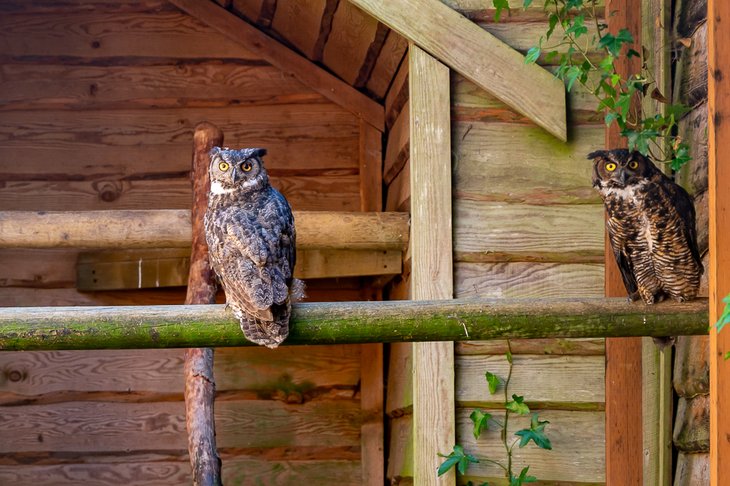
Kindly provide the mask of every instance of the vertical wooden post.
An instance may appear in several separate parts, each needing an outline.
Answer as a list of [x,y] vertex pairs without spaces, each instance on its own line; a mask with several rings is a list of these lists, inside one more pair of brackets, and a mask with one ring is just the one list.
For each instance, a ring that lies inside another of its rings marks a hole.
[[[361,429],[361,446],[362,484],[369,486],[382,486],[385,481],[384,442],[384,384],[383,380],[384,366],[383,344],[361,344],[361,407],[364,419]],[[359,141],[361,211],[382,211],[382,133],[361,119]]]
[[[416,300],[453,298],[453,274],[451,190],[451,166],[449,69],[411,42],[409,48],[410,128],[410,152],[412,297]],[[440,478],[436,475],[441,460],[437,453],[449,454],[455,442],[454,367],[454,349],[452,341],[435,343],[417,343],[413,345],[413,426],[414,456],[414,485],[455,485],[455,474],[453,470]]]
[[[708,166],[709,220],[709,269],[709,304],[710,324],[714,325],[721,314],[724,305],[722,299],[730,293],[730,152],[727,147],[730,142],[730,3],[726,0],[708,0],[708,119],[709,151]],[[730,380],[730,361],[724,359],[724,354],[730,350],[730,328],[719,333],[713,328],[710,333],[710,448],[711,486],[721,486],[727,483],[730,477]]]
[[[672,443],[673,407],[672,372],[671,365],[673,348],[669,346],[658,346],[652,338],[644,337],[642,341],[642,403],[643,417],[642,421],[643,441],[643,485],[648,486],[670,486],[672,478]],[[670,0],[644,0],[641,4],[641,43],[644,47],[645,62],[655,79],[657,89],[666,96],[670,98],[671,76],[669,53]],[[644,114],[665,113],[667,105],[646,95],[643,99]]]
[[[216,449],[214,412],[215,384],[213,373],[213,348],[193,348],[187,350],[185,356],[185,393],[186,425],[188,433],[188,447],[192,471],[193,484],[197,486],[213,486],[222,484],[221,473],[221,462]],[[193,203],[191,215],[192,225],[192,248],[188,286],[185,304],[214,304],[217,288],[214,274],[209,264],[208,253],[204,230],[204,217],[207,207],[207,197],[210,185],[208,170],[210,162],[208,153],[214,145],[222,145],[224,135],[217,127],[208,123],[201,123],[195,127],[194,138],[193,163],[191,175],[193,186]]]
[[[638,486],[643,484],[642,383],[642,338],[608,338],[606,342],[606,482],[611,485]],[[628,29],[637,40],[641,38],[641,8],[639,0],[606,0],[606,17],[610,32],[614,34],[623,28]],[[605,250],[606,259],[605,294],[609,297],[625,296],[626,292],[609,242],[606,237]],[[641,67],[640,60],[636,56],[629,59],[622,57],[621,62],[617,62],[617,69],[624,77],[631,73],[638,73]],[[606,145],[608,149],[626,147],[626,141],[621,137],[618,129],[613,125],[606,133]],[[640,52],[640,46],[633,45],[633,48]]]

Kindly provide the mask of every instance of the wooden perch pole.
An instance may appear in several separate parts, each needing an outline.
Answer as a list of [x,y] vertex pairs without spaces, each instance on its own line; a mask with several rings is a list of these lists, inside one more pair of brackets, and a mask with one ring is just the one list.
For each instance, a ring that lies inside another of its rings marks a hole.
[[[708,306],[706,298],[682,304],[664,302],[650,306],[639,303],[628,304],[625,298],[606,299],[466,299],[447,301],[407,301],[320,303],[300,303],[293,307],[290,334],[284,344],[340,344],[386,342],[453,341],[517,338],[541,338],[698,335],[708,333]],[[243,346],[251,344],[243,337],[237,319],[221,305],[192,306],[3,308],[0,314],[0,350],[100,349]]]
[[[187,349],[185,356],[185,392],[186,426],[188,434],[188,448],[192,470],[193,484],[199,486],[213,486],[222,484],[221,475],[221,462],[216,450],[214,410],[215,386],[213,371],[214,350],[208,347]],[[223,133],[215,126],[206,122],[198,124],[195,128],[191,177],[193,186],[193,204],[191,213],[192,233],[192,246],[189,277],[185,304],[214,304],[217,290],[215,275],[210,267],[204,227],[204,218],[207,206],[207,196],[210,185],[208,170],[210,162],[209,153],[212,147],[223,145]]]

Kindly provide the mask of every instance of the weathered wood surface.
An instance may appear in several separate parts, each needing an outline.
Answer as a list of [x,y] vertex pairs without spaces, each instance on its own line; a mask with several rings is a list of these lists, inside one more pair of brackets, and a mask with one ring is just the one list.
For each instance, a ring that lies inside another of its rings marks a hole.
[[697,452],[708,452],[710,449],[710,398],[708,394],[703,394],[690,398],[679,397],[677,407],[673,435],[673,442],[675,447],[682,452],[696,453]]
[[360,211],[373,211],[378,212],[383,210],[382,182],[383,160],[382,133],[377,130],[362,120],[360,123],[359,154],[360,196]]
[[[704,270],[709,273],[709,325],[713,326],[722,314],[724,306],[722,299],[730,293],[730,190],[730,154],[726,148],[730,138],[730,124],[724,122],[730,118],[730,77],[727,66],[730,62],[730,30],[727,26],[730,21],[730,3],[716,0],[708,0],[708,66],[710,75],[708,79],[708,136],[709,254],[709,264]],[[715,328],[710,333],[710,485],[721,486],[730,476],[730,414],[727,409],[730,398],[730,362],[722,358],[730,348],[730,332],[717,333]]]
[[398,116],[388,133],[388,137],[385,152],[383,172],[383,182],[387,185],[391,184],[393,180],[403,169],[409,158],[410,150],[410,115],[408,101],[402,108]]
[[[515,355],[509,389],[509,393],[524,396],[526,401],[531,407],[570,410],[602,410],[605,399],[603,378],[605,365],[604,356],[559,356]],[[498,408],[504,404],[503,394],[490,395],[484,373],[488,371],[502,377],[507,377],[509,365],[504,356],[458,355],[455,362],[457,404],[462,407],[477,407]]]
[[[125,454],[129,462],[103,462],[24,466],[0,465],[0,481],[4,484],[32,484],[38,486],[55,486],[59,484],[97,484],[129,486],[166,486],[172,484],[191,484],[192,480],[186,461],[162,460],[140,464],[133,462],[136,457]],[[318,484],[334,484],[346,486],[361,486],[359,461],[348,460],[311,460],[293,461],[289,460],[275,461],[259,460],[242,457],[226,458],[226,463],[223,469],[223,484],[262,484],[280,486],[303,483]]]
[[682,103],[691,107],[706,100],[707,96],[708,71],[707,60],[707,23],[702,23],[688,40],[691,44],[687,47],[682,46],[677,67],[674,98],[676,103]]
[[407,212],[410,210],[410,199],[411,195],[410,176],[410,163],[406,161],[403,169],[393,180],[388,187],[386,205],[386,211]]
[[706,485],[710,484],[710,453],[700,453],[690,454],[680,452],[677,457],[677,462],[674,485],[677,486],[685,486]]
[[414,445],[412,439],[412,432],[413,424],[412,415],[395,418],[390,421],[390,455],[387,467],[386,476],[390,480],[390,484],[404,484],[400,481],[408,481],[408,484],[413,484]]
[[[452,202],[450,156],[450,101],[449,68],[410,41],[409,46],[409,105],[411,213],[412,234],[410,242],[411,268],[411,298],[416,300],[453,300]],[[413,404],[414,484],[449,486],[455,484],[455,471],[434,478],[434,472],[441,462],[437,454],[449,451],[455,442],[454,393],[454,359],[453,344],[449,339],[415,343],[412,350],[413,388]]]
[[366,89],[380,99],[384,99],[396,73],[400,65],[404,58],[408,45],[408,41],[396,32],[391,30],[388,33],[382,48],[366,85]]
[[689,37],[695,32],[699,25],[707,19],[708,9],[707,4],[707,0],[679,0],[675,2],[675,20],[674,29],[679,36],[685,38]]
[[427,2],[423,0],[411,0],[400,2],[380,2],[373,0],[352,0],[355,4],[480,86],[560,139],[567,140],[565,93],[563,85],[546,71],[535,65],[525,65],[523,56],[495,37],[489,34],[448,7],[438,2]]
[[[5,426],[0,428],[0,450],[3,454],[68,450],[80,452],[119,452],[137,449],[143,444],[147,451],[177,451],[186,449],[185,417],[184,404],[181,400],[143,403],[92,402],[78,401],[20,407],[3,407],[0,411]],[[360,401],[341,399],[313,401],[302,404],[290,404],[267,400],[219,400],[216,406],[217,442],[220,448],[324,447],[357,447],[360,443]]]
[[[450,302],[432,301],[407,301],[298,304],[293,308],[292,329],[287,344],[334,344],[415,341],[452,341],[512,338],[637,336],[663,336],[706,334],[707,301],[699,300],[683,304],[669,303],[650,306],[626,303],[625,299],[473,299]],[[247,344],[231,314],[221,305],[203,306],[94,307],[72,308],[55,307],[7,308],[0,314],[0,349],[7,350],[143,348],[240,346]]]
[[388,130],[392,129],[392,125],[398,116],[402,108],[409,99],[409,82],[408,78],[409,68],[409,64],[406,57],[399,68],[393,80],[386,96],[384,105],[385,109],[385,120]]
[[544,355],[601,356],[605,353],[605,340],[598,338],[586,338],[584,339],[532,339],[528,340],[512,339],[507,347],[507,341],[494,340],[490,341],[470,341],[457,343],[455,347],[456,354],[465,355],[505,355],[510,348],[513,355],[525,354]]
[[363,119],[381,131],[384,130],[384,116],[382,106],[378,104],[331,74],[276,41],[254,27],[212,4],[189,0],[169,0],[175,5],[199,21],[211,27],[236,44],[247,46],[257,55],[282,71],[296,77],[307,86]]
[[[277,0],[274,15],[271,24],[272,29],[284,38],[309,59],[314,59],[316,47],[320,32],[320,27],[328,0]],[[258,19],[253,17],[254,22]]]
[[[545,430],[553,446],[553,450],[544,450],[531,446],[523,448],[515,447],[513,454],[513,467],[518,471],[529,465],[529,472],[548,484],[554,482],[558,484],[602,484],[606,481],[603,463],[604,413],[599,411],[588,411],[582,412],[570,411],[547,410],[540,413],[540,419],[550,421]],[[473,409],[469,408],[462,408],[457,410],[457,425],[462,444],[466,450],[478,457],[503,458],[505,453],[498,428],[494,428],[484,432],[478,441],[472,436],[473,422],[468,418]],[[493,464],[483,461],[477,464],[471,464],[464,480],[472,480],[476,484],[486,481],[492,482],[504,478],[504,471]],[[509,431],[510,435],[520,428],[529,427],[530,417],[511,417]],[[489,411],[499,416],[498,411]]]
[[679,396],[689,398],[702,394],[709,393],[709,340],[707,336],[679,336],[675,344],[675,360],[673,376],[674,388]]
[[[191,234],[190,210],[151,210],[123,211],[48,212],[18,211],[0,211],[0,247],[31,248],[124,248],[185,247],[190,244]],[[374,213],[310,212],[294,211],[297,230],[298,249],[360,249],[401,250],[407,245],[408,231],[408,219],[405,215],[394,213]]]
[[706,103],[700,103],[679,121],[678,126],[680,136],[689,143],[690,155],[693,159],[688,163],[689,168],[680,172],[681,184],[693,195],[697,195],[708,190],[708,140],[707,123],[708,107]]

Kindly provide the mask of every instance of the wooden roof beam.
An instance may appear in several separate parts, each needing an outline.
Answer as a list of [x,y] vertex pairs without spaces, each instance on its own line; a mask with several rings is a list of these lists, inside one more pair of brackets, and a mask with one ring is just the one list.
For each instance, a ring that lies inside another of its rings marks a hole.
[[[88,248],[103,249],[168,248],[191,247],[191,222],[189,210],[107,210],[100,211],[64,212],[0,211],[0,248]],[[403,250],[408,246],[409,228],[409,215],[404,213],[301,211],[294,211],[297,233],[297,246],[299,250],[309,249],[332,250],[337,249],[360,250]]]
[[436,0],[349,0],[349,1],[413,42],[426,51],[550,133],[563,141],[567,141],[566,100],[564,83],[536,64],[525,64],[524,56],[451,8]]
[[285,73],[293,76],[307,86],[338,105],[350,111],[380,131],[384,132],[384,110],[382,106],[351,86],[257,29],[212,1],[192,0],[169,0],[173,5],[226,36],[233,41],[244,46],[249,50]]
[[[429,301],[385,301],[294,304],[292,312],[290,334],[285,344],[340,344],[353,343],[457,341],[522,338],[564,338],[622,336],[663,336],[707,334],[708,303],[706,298],[682,304],[668,302],[647,306],[642,303],[627,303],[625,298],[595,299],[472,299]],[[241,333],[239,323],[224,305],[194,305],[190,306],[157,306],[4,308],[0,316],[0,351],[74,349],[125,349],[238,346],[251,345]]]

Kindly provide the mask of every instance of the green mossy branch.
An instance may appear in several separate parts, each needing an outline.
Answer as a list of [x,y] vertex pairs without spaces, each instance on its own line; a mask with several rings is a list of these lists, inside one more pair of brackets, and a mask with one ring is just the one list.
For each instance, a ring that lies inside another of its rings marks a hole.
[[[708,334],[708,307],[706,299],[680,304],[667,302],[650,306],[639,303],[627,303],[625,298],[607,299],[471,299],[444,301],[416,301],[316,303],[294,305],[290,335],[285,344],[332,344],[390,342],[487,340],[510,338],[661,336]],[[5,308],[0,311],[0,350],[108,349],[241,346],[250,344],[244,338],[232,313],[221,305],[196,305],[190,306]]]

